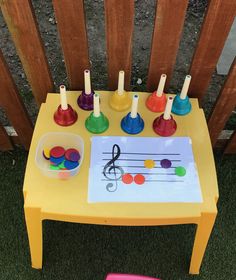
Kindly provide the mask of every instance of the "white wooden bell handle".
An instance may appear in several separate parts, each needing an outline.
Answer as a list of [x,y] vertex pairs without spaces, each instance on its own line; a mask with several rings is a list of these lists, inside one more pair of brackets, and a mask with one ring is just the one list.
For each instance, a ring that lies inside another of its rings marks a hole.
[[124,74],[125,74],[123,70],[119,71],[118,86],[118,94],[121,95],[123,94],[124,90]]
[[180,95],[180,99],[185,99],[187,95],[189,87],[191,80],[191,75],[187,75],[185,78],[185,79]]
[[158,88],[156,92],[156,95],[159,97],[161,97],[164,91],[165,84],[167,76],[166,74],[162,74],[160,78],[159,85],[158,83]]
[[134,93],[132,101],[131,114],[131,118],[135,118],[137,117],[138,109],[138,103],[139,97],[136,93],[135,95]]
[[66,91],[66,87],[64,85],[60,85],[60,94],[61,106],[62,110],[67,110],[68,108],[67,100]]
[[169,120],[171,118],[171,114],[172,106],[174,98],[172,97],[168,97],[165,109],[163,118],[166,120]]
[[94,117],[99,117],[100,115],[100,107],[99,98],[100,100],[99,94],[95,93],[93,97],[94,105],[94,111],[93,113]]
[[89,95],[91,92],[91,85],[90,72],[87,68],[84,72],[84,78],[85,90],[85,94]]

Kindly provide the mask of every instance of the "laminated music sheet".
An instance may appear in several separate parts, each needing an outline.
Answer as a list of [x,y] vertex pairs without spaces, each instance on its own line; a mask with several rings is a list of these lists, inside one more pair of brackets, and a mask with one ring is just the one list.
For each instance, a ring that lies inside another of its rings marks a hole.
[[148,203],[158,202],[165,203],[171,202],[194,203],[202,203],[202,197],[198,174],[192,150],[191,138],[187,137],[139,137],[107,136],[96,136],[91,138],[91,154],[89,175],[88,198],[88,203],[111,202],[128,202],[133,203],[137,202]]

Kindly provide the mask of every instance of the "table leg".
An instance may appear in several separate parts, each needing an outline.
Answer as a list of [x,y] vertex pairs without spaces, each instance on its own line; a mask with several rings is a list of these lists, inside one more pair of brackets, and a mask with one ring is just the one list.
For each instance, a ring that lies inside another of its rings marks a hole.
[[37,208],[25,207],[24,212],[25,210],[25,216],[28,235],[30,249],[32,266],[33,268],[40,269],[42,268],[42,252],[43,248],[42,239],[42,227],[41,212],[40,208]]
[[217,213],[202,213],[199,224],[198,224],[196,233],[195,238],[193,250],[191,260],[189,273],[192,274],[199,274],[199,272],[201,264],[205,251],[210,235],[214,225],[215,220]]

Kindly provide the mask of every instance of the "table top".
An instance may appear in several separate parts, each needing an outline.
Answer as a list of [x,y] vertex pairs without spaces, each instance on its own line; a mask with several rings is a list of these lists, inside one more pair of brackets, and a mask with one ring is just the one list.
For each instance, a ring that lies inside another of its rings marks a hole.
[[[71,92],[67,91],[68,103],[78,112],[78,119],[76,123],[68,127],[62,127],[56,124],[53,119],[53,115],[57,108],[60,102],[60,98],[59,94],[48,94],[46,102],[41,105],[32,140],[25,174],[24,187],[25,207],[40,208],[42,219],[47,219],[96,224],[125,225],[153,225],[187,223],[196,223],[203,212],[216,212],[216,204],[218,197],[218,190],[214,160],[209,134],[203,110],[199,108],[197,99],[191,99],[192,111],[186,116],[174,116],[177,123],[177,132],[172,136],[186,136],[192,138],[192,144],[193,152],[198,171],[202,193],[203,203],[88,203],[87,199],[88,191],[88,177],[90,162],[91,136],[94,136],[87,131],[84,124],[86,119],[91,112],[81,110],[76,103],[78,97],[81,92],[77,91]],[[85,147],[84,158],[79,174],[67,180],[58,180],[44,176],[35,164],[35,155],[38,142],[42,135],[48,132],[68,132],[79,134],[84,140]],[[110,124],[109,129],[101,135],[118,136],[128,136],[120,129],[120,121],[129,111],[117,112],[111,109],[108,104],[108,99],[112,92],[100,92],[101,104],[101,111],[108,117]],[[144,130],[139,134],[133,137],[160,137],[154,133],[152,127],[153,120],[161,113],[155,113],[148,111],[144,103],[149,93],[139,93],[139,112],[144,120],[145,124]]]

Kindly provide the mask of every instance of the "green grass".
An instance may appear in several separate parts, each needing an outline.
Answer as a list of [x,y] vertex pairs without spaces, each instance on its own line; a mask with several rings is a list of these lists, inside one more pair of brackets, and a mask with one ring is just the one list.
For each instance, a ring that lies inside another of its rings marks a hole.
[[197,276],[188,275],[188,271],[195,229],[195,225],[190,225],[155,227],[119,227],[87,225],[48,221],[44,222],[44,268],[40,271],[31,268],[28,243],[23,211],[23,202],[22,189],[24,173],[27,156],[26,152],[19,148],[11,153],[0,153],[0,161],[1,181],[0,185],[1,197],[0,205],[1,209],[0,222],[0,279],[25,279],[58,279],[103,280],[108,272],[134,273],[160,277],[164,280],[189,279],[206,279],[233,280],[236,276],[236,226],[236,156],[228,156],[221,159],[221,155],[216,155],[216,162],[218,173],[220,196],[218,206],[219,212],[202,265],[201,274]]

